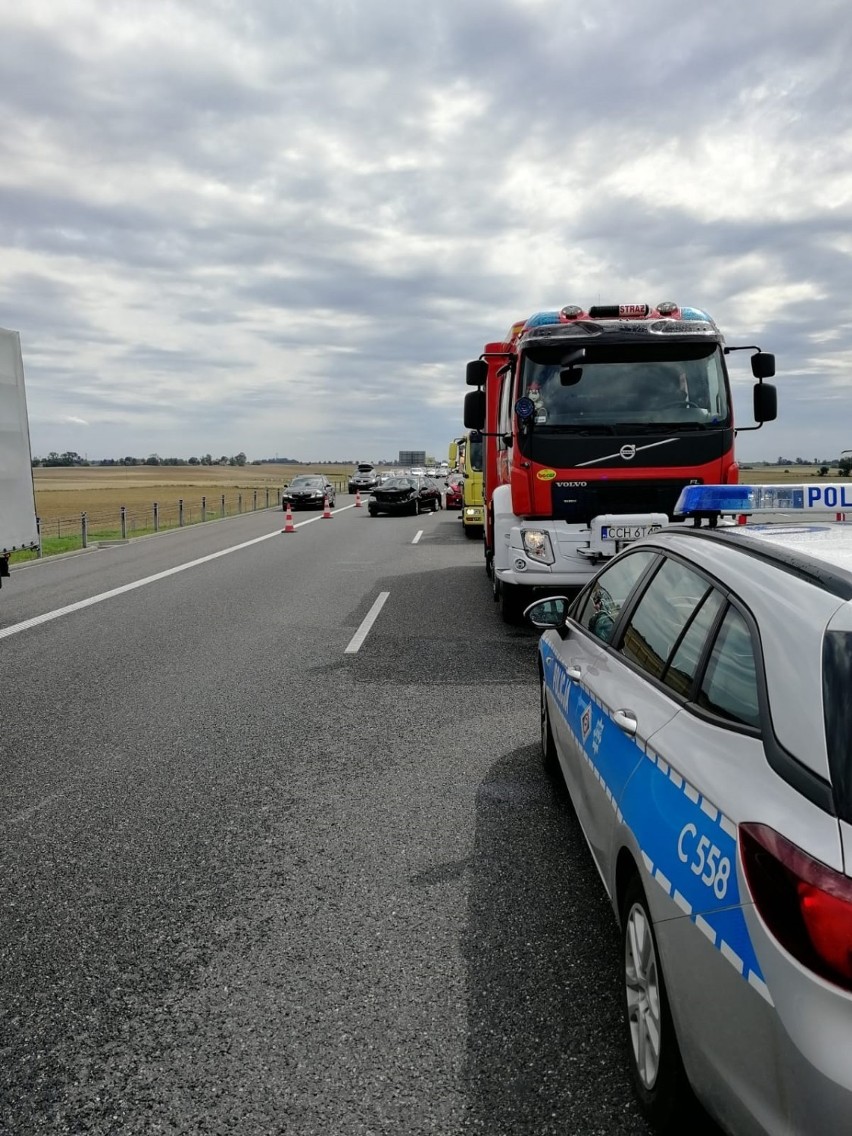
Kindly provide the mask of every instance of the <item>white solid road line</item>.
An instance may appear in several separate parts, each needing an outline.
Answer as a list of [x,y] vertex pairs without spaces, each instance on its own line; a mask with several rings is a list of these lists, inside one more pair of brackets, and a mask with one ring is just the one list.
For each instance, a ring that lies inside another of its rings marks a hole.
[[386,601],[389,596],[389,592],[381,592],[357,631],[345,649],[344,653],[358,653]]
[[[145,586],[278,536],[284,531],[277,529],[272,532],[177,566],[108,591],[32,618],[6,628],[0,628],[0,640],[16,634]],[[299,522],[294,528],[299,528],[324,518],[320,515]],[[335,512],[345,511],[355,506],[345,506]]]

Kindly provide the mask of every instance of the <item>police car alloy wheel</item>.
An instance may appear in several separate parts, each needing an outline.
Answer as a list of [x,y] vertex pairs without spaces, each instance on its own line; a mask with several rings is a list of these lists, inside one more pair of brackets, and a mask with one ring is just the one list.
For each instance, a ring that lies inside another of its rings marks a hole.
[[629,1037],[629,1058],[635,1089],[644,1111],[659,1132],[681,1132],[686,1115],[695,1111],[695,1101],[686,1078],[669,1008],[665,985],[647,902],[638,876],[634,876],[627,886],[622,907],[622,924],[625,995],[624,1011]]

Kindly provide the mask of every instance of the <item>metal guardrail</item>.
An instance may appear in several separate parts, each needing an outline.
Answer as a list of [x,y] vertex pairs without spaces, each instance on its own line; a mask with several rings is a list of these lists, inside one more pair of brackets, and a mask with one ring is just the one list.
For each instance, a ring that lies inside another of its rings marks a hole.
[[[71,539],[72,543],[54,551],[69,551],[75,548],[87,548],[90,541],[125,540],[138,536],[174,529],[249,512],[281,507],[283,489],[266,486],[258,488],[248,486],[238,491],[206,495],[190,500],[183,498],[166,502],[152,501],[149,506],[121,506],[64,517],[36,518],[40,543],[35,555],[42,558],[44,541]],[[345,493],[348,488],[348,477],[331,477],[336,492]]]
[[37,516],[37,525],[41,541],[53,538],[78,537],[82,548],[87,548],[90,539],[128,539],[133,536],[183,527],[229,516],[281,506],[282,490],[265,487],[259,489],[250,487],[239,492],[208,495],[189,501],[183,498],[168,502],[152,502],[149,506],[135,507],[120,506],[95,512],[83,512],[74,516],[45,519]]

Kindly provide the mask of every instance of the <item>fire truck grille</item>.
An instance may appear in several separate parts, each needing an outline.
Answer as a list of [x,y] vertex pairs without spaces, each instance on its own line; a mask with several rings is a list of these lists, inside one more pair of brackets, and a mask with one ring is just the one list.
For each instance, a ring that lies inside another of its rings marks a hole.
[[671,519],[674,506],[686,480],[669,479],[665,480],[640,480],[634,481],[616,480],[596,482],[589,482],[587,486],[565,485],[554,481],[552,490],[553,516],[574,523],[589,524],[596,515],[611,513],[616,514],[658,512],[666,513]]

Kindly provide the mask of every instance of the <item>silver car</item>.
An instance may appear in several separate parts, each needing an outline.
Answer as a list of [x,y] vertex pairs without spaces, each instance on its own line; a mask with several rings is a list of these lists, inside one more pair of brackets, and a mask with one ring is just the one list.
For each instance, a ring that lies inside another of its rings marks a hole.
[[542,599],[527,611],[540,628],[541,732],[546,767],[565,782],[622,932],[624,1018],[635,1088],[645,1112],[660,1130],[683,1132],[696,1098],[731,1135],[852,1132],[852,527],[827,523],[716,525],[718,512],[758,514],[760,502],[793,510],[852,507],[852,486],[784,487],[780,496],[743,486],[691,487],[682,494],[681,511],[695,518],[637,542],[612,561],[573,599]]

